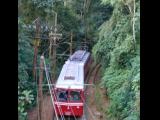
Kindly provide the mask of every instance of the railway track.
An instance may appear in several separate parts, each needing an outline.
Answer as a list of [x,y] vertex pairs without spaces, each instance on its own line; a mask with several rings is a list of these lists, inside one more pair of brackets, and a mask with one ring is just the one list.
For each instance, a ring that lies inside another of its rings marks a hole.
[[[91,71],[91,76],[89,76],[89,80],[88,83],[90,84],[94,84],[96,81],[97,75],[101,66],[100,64],[96,64],[92,72]],[[91,78],[92,77],[94,78]]]
[[[92,85],[93,84],[94,85],[96,81],[97,77],[97,75],[101,66],[101,65],[97,63],[98,64],[93,64],[93,66],[91,66],[89,73],[87,75],[85,84],[89,84]],[[85,90],[87,93],[88,86],[87,87],[86,85]]]
[[[86,89],[85,90],[87,94],[86,95],[86,103],[84,107],[85,111],[84,109],[85,113],[84,111],[84,119],[81,120],[94,120],[96,119],[92,117],[94,116],[92,112],[91,114],[91,110],[88,110],[91,108],[88,108],[87,104],[90,102],[88,98],[89,95],[93,93],[90,93],[91,90],[89,90],[93,88],[95,83],[97,79],[97,76],[99,72],[101,65],[97,63],[98,64],[93,64],[93,66],[91,66],[90,71],[87,77],[86,84],[91,84],[92,85],[93,83],[93,86],[86,86]],[[94,92],[93,90],[92,92]]]

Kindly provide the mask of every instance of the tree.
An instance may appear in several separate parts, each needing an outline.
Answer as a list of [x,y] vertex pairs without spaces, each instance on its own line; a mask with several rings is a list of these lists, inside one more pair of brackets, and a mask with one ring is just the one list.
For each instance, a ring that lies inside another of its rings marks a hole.
[[129,1],[121,0],[102,0],[102,4],[111,4],[114,8],[111,18],[107,21],[103,23],[99,30],[99,40],[95,45],[92,50],[95,58],[98,61],[102,64],[104,73],[101,84],[107,89],[108,95],[110,99],[110,104],[108,110],[107,109],[109,119],[114,120],[128,120],[133,119],[131,120],[136,120],[140,119],[139,110],[139,92],[140,80],[139,76],[140,68],[140,60],[139,56],[140,56],[139,50],[140,40],[139,34],[140,26],[139,28],[140,23],[139,14],[140,14],[139,10],[140,6],[139,4],[139,0],[127,0]]
[[18,114],[20,120],[26,120],[26,114],[27,116],[26,109],[26,108],[33,104],[32,102],[34,99],[33,95],[33,91],[31,90],[33,87],[30,82],[31,80],[34,84],[32,77],[31,70],[33,69],[28,69],[32,67],[32,62],[33,50],[31,46],[31,40],[25,36],[27,36],[27,34],[25,30],[26,25],[24,23],[22,18],[18,18],[18,52],[19,53],[18,56]]

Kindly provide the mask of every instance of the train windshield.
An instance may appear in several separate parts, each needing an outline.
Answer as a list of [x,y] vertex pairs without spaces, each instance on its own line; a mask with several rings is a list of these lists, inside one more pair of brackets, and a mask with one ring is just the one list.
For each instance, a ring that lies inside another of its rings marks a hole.
[[65,102],[68,100],[68,91],[64,90],[58,90],[57,93],[57,97],[58,101]]
[[67,91],[69,90],[59,89],[57,89],[56,93],[58,94],[56,94],[57,100],[57,101],[62,102],[68,102],[66,101],[75,102],[81,102],[82,101],[81,98],[81,91],[71,90]]
[[81,101],[80,91],[70,91],[70,101],[74,102],[78,102]]

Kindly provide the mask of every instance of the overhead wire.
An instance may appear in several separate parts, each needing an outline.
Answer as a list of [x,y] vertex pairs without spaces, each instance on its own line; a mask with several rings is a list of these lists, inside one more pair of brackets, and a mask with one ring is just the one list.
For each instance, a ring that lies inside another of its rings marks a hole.
[[[65,120],[61,107],[59,105],[58,109],[60,113],[62,120]],[[48,80],[49,84],[47,85],[51,85],[51,82],[50,77],[48,77]],[[52,89],[53,93],[55,99],[56,101],[56,96],[54,92],[54,89],[53,91]],[[47,76],[49,76],[48,74],[48,70],[47,72]],[[53,87],[52,88],[53,90]],[[56,109],[55,108],[55,110],[56,110]]]
[[[65,120],[62,110],[61,106],[57,103],[58,105],[58,109],[60,113],[62,120],[64,119]],[[55,92],[54,94],[54,89],[52,87],[53,94],[56,101],[58,97],[57,96]],[[51,80],[48,81],[51,83]]]
[[[57,102],[58,106],[58,109],[60,113],[62,120],[64,119],[65,120],[65,118],[63,114],[63,112],[61,107]],[[53,94],[55,98],[57,97],[56,92],[55,94],[53,89]]]
[[[51,90],[50,85],[47,86],[49,86],[49,90],[51,95],[52,104],[55,111],[56,117],[57,120],[59,120],[55,106],[52,94]],[[42,60],[43,59],[45,71],[48,84],[50,83],[49,82],[47,72],[46,65],[45,61],[44,56],[41,56]]]
[[[61,111],[59,110],[59,106],[58,109],[60,113],[60,116],[61,116],[62,120],[63,120],[63,117]],[[49,84],[48,85],[50,84],[51,81],[50,81],[50,78],[48,77]],[[47,76],[49,76],[47,71]],[[52,95],[52,93],[51,94]],[[54,97],[56,97],[54,96]],[[55,110],[56,111],[56,109]],[[52,91],[52,90],[51,90]],[[54,94],[53,95],[54,95]],[[56,99],[56,98],[55,98]]]

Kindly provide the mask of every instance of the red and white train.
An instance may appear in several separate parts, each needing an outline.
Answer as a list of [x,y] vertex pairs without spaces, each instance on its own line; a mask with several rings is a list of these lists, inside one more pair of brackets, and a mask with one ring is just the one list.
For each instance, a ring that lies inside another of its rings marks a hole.
[[84,94],[84,85],[87,73],[88,73],[91,62],[92,62],[90,53],[84,50],[77,50],[65,63],[62,68],[61,72],[57,81],[55,85],[54,92],[56,97],[54,97],[54,102],[58,116],[65,115],[65,116],[69,116],[82,117],[84,111],[83,111],[85,99]]

